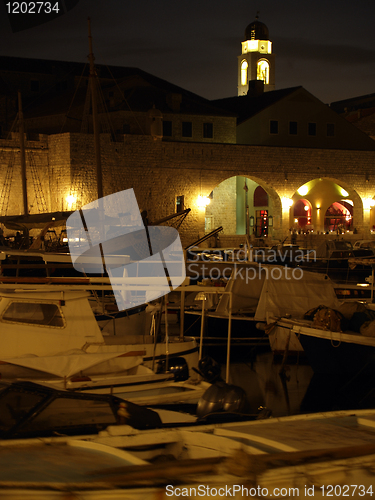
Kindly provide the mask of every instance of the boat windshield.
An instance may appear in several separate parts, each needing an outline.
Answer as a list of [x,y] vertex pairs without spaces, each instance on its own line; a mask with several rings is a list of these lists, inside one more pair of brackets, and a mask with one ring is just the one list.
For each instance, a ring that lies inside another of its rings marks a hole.
[[20,421],[27,417],[27,415],[31,412],[33,408],[46,398],[46,395],[42,393],[27,392],[18,387],[11,390],[4,390],[0,397],[0,432],[6,432],[15,426]]
[[57,304],[51,303],[44,303],[20,301],[12,301],[8,306],[2,316],[2,321],[45,326],[61,328],[65,326],[64,320],[61,309],[59,308]]
[[[9,439],[23,437],[50,436],[59,433],[72,435],[86,433],[96,433],[110,425],[118,423],[124,423],[138,429],[161,427],[160,415],[152,410],[118,398],[112,395],[96,394],[83,394],[61,390],[57,390],[49,386],[45,386],[25,381],[12,383],[5,388],[0,383],[0,438]],[[118,412],[121,405],[123,405],[121,417],[124,421],[120,422]]]
[[48,429],[56,429],[60,428],[81,426],[88,425],[98,425],[105,424],[105,426],[116,424],[116,418],[108,401],[103,401],[79,399],[74,399],[63,397],[54,400],[38,415],[33,419],[25,424],[21,431],[26,433],[33,432],[39,432]]

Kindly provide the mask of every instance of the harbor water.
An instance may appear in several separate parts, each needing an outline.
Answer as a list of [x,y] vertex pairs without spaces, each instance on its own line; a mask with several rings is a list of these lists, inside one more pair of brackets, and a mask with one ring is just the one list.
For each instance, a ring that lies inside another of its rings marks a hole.
[[[229,371],[229,383],[241,387],[245,392],[252,412],[256,413],[261,408],[266,408],[273,417],[327,411],[375,408],[375,376],[371,379],[359,375],[351,379],[344,380],[340,377],[316,375],[306,360],[298,360],[294,359],[285,361],[275,358],[271,352],[264,351],[253,354],[253,358],[245,362],[242,356],[240,361],[231,360]],[[225,362],[221,366],[221,373],[224,380],[227,372]]]

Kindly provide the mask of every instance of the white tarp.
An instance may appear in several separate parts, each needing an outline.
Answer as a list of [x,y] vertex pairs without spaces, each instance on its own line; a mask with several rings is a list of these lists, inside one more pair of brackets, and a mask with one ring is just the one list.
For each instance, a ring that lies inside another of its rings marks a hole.
[[255,316],[255,320],[260,321],[267,321],[267,316],[280,317],[289,314],[293,317],[301,317],[309,310],[320,305],[338,309],[341,304],[336,295],[331,281],[326,275],[304,271],[301,275],[300,269],[297,273],[293,269],[279,266],[277,272],[272,273],[271,270],[274,266],[270,266],[268,278],[264,280],[263,286]]
[[[108,353],[88,354],[83,352],[80,354],[70,354],[51,356],[45,356],[41,357],[35,356],[15,358],[10,358],[0,359],[0,361],[18,366],[24,367],[61,377],[69,377],[74,375],[81,371],[92,367],[101,363],[121,356],[126,353],[116,352],[118,353]],[[123,369],[126,370],[139,365],[143,362],[143,358],[139,356],[122,357]]]

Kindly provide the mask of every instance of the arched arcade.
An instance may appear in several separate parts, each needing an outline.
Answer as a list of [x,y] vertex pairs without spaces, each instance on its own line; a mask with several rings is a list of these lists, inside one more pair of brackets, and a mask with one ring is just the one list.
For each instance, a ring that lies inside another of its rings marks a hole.
[[356,191],[347,186],[343,186],[341,182],[334,179],[324,178],[319,178],[307,182],[299,187],[291,198],[289,217],[290,228],[299,232],[334,233],[342,234],[355,229],[356,225],[361,227],[365,215],[363,211],[365,209],[363,201]]

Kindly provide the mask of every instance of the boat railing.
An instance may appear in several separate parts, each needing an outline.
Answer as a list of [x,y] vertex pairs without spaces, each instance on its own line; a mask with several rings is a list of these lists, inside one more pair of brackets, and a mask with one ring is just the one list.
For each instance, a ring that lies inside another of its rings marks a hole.
[[185,297],[187,292],[194,292],[202,294],[201,320],[199,344],[199,359],[203,358],[202,357],[204,333],[205,307],[205,295],[221,295],[225,294],[229,295],[228,322],[226,354],[226,382],[229,383],[230,369],[230,357],[231,345],[232,323],[233,299],[233,293],[231,290],[227,291],[225,286],[218,286],[190,285],[188,279],[175,290],[181,293],[180,310],[180,339],[184,339],[184,323]]

